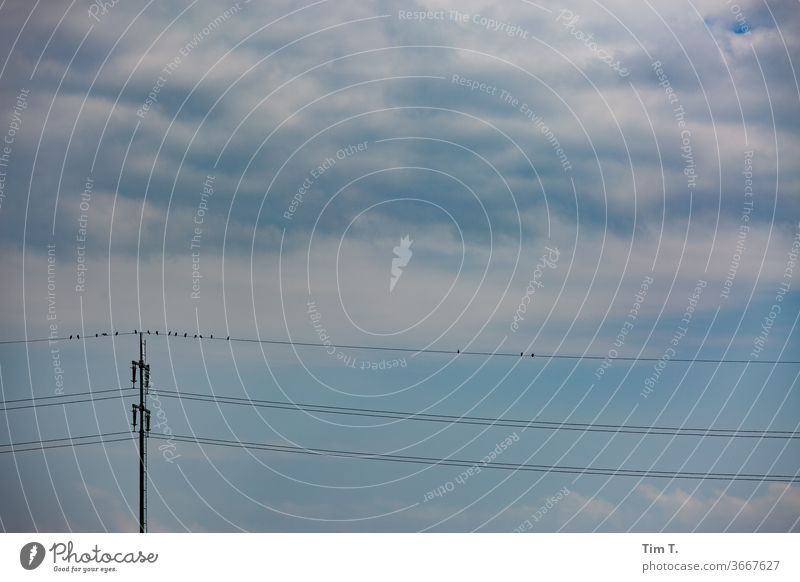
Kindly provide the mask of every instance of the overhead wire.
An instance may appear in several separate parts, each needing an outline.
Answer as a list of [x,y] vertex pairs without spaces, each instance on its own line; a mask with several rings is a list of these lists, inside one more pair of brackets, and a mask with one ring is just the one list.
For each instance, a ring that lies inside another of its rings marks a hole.
[[[0,449],[9,449],[7,450],[0,450],[0,454],[13,453],[64,447],[115,442],[119,442],[134,438],[132,434],[128,431],[116,431],[118,432],[103,433],[69,437],[63,437],[22,442],[0,444]],[[117,438],[121,435],[129,435],[121,438]],[[115,437],[110,439],[106,437]]]
[[121,336],[125,336],[137,334],[139,332],[132,331],[134,332],[106,332],[91,334],[85,334],[83,338],[81,338],[80,334],[73,334],[70,336],[48,337],[21,339],[14,339],[0,340],[0,345],[22,344],[48,342],[63,341],[68,341],[74,339],[78,340],[83,339],[97,339]]
[[[609,356],[586,354],[566,354],[542,352],[508,352],[452,349],[418,348],[380,345],[346,344],[238,337],[196,333],[184,333],[169,331],[166,334],[148,330],[144,333],[150,336],[181,339],[197,339],[205,341],[223,341],[299,347],[351,349],[355,350],[396,352],[403,353],[493,357],[526,357],[544,359],[589,360],[605,360]],[[800,360],[701,358],[671,358],[669,362],[676,362],[694,364],[733,364],[800,365]],[[78,333],[67,337],[0,340],[0,345],[19,344],[61,340],[82,339]],[[663,357],[649,356],[620,356],[613,357],[614,361],[635,363],[642,362],[659,362]],[[131,332],[107,332],[84,335],[83,339],[92,339],[139,334],[138,330]]]
[[214,446],[236,447],[254,450],[322,456],[419,464],[434,466],[477,467],[489,469],[512,471],[527,471],[545,473],[616,476],[643,477],[677,479],[700,480],[776,482],[789,483],[800,482],[800,475],[706,472],[667,471],[603,468],[515,463],[488,462],[448,458],[372,453],[356,451],[303,447],[183,435],[151,433],[150,437],[160,440],[168,440]]
[[119,398],[127,398],[134,397],[136,394],[121,394],[113,396],[107,396],[95,398],[91,398],[53,402],[39,403],[6,407],[0,407],[0,412],[7,411],[13,411],[17,410],[56,406],[64,406],[73,404],[101,402],[102,401],[115,400]]
[[738,438],[800,439],[800,431],[737,429],[725,429],[665,426],[625,425],[510,419],[475,416],[464,416],[396,411],[287,402],[236,397],[232,397],[159,389],[154,391],[160,397],[181,399],[191,401],[250,406],[263,408],[397,420],[406,420],[471,425],[590,432],[677,436],[708,436]]

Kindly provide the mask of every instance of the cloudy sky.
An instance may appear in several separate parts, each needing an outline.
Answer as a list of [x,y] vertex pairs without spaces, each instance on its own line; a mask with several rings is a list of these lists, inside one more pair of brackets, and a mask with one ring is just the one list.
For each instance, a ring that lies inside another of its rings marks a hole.
[[[58,396],[53,405],[4,410],[0,418],[0,527],[7,531],[136,531],[137,527],[137,448],[129,441],[13,453],[8,444],[128,431],[131,420],[130,361],[139,355],[134,330],[149,330],[147,353],[154,389],[283,403],[542,422],[792,432],[800,430],[799,372],[798,351],[800,216],[800,7],[795,0],[585,1],[558,3],[467,1],[131,1],[11,2],[0,3],[0,282],[2,339],[69,338],[0,345],[0,387],[3,401]],[[800,526],[799,439],[597,432],[410,420],[171,398],[154,392],[148,403],[161,434],[296,447],[467,461],[462,466],[320,456],[150,438],[149,530],[153,531],[798,531]],[[788,476],[784,483],[494,469],[482,461],[501,464]],[[101,391],[104,399],[64,405],[61,395]],[[411,349],[407,351],[354,349],[347,345]],[[488,357],[468,352],[522,354]]]

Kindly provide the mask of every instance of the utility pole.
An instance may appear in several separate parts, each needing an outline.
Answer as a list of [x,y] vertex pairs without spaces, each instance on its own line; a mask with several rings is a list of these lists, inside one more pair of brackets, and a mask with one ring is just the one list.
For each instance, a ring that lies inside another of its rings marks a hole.
[[145,363],[146,355],[146,346],[142,332],[139,332],[139,361],[133,361],[131,366],[132,376],[132,382],[135,388],[137,380],[137,370],[138,368],[139,394],[139,404],[132,404],[133,420],[133,428],[135,432],[137,425],[137,410],[139,419],[139,515],[139,533],[146,533],[146,520],[147,506],[146,483],[147,479],[146,470],[147,459],[146,432],[150,433],[150,410],[146,408],[146,398],[149,388],[150,366]]

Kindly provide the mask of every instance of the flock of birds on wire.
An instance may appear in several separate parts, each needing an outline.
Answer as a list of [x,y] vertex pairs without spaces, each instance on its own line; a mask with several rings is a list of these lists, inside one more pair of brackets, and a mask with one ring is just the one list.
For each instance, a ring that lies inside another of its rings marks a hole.
[[[96,333],[95,332],[94,337],[102,337],[112,335],[106,332]],[[168,331],[167,337],[168,336],[180,337],[179,332],[174,332]],[[81,338],[80,334],[71,334],[68,339],[79,339]],[[194,334],[193,338],[203,339],[203,334]],[[141,332],[148,335],[152,335],[150,330]],[[188,333],[184,333],[182,337],[186,338],[190,337]],[[114,336],[119,336],[119,331],[113,333]],[[132,334],[137,334],[140,332],[135,329]],[[208,339],[214,339],[213,333],[211,334]],[[157,329],[154,334],[159,336],[159,332]],[[224,339],[230,340],[230,336],[228,336]]]
[[[119,332],[117,331],[112,334],[106,332],[96,333],[93,336],[97,338],[102,337],[106,337],[111,335],[118,336]],[[181,337],[179,332],[168,331],[167,336],[177,337]],[[72,334],[68,336],[70,340],[75,339],[80,339],[80,334]],[[192,339],[204,339],[203,334],[194,334]],[[187,338],[192,337],[186,332],[184,332],[182,337]],[[148,335],[152,335],[150,330],[143,331],[141,333],[146,333]],[[140,333],[139,330],[134,329],[132,333],[136,334]],[[159,336],[159,331],[155,330],[153,335]],[[214,335],[210,334],[207,339],[214,339]],[[230,341],[231,337],[228,335],[225,339],[226,341]],[[460,349],[457,349],[455,353],[460,354]],[[535,357],[535,354],[531,353],[531,357]],[[520,356],[525,355],[521,351]],[[219,336],[217,339],[221,339]]]

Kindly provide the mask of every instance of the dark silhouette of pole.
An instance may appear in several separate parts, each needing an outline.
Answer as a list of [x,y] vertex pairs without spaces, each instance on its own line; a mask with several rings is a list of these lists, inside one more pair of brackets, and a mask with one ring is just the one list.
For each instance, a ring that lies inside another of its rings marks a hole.
[[146,465],[147,457],[146,434],[150,429],[150,411],[146,407],[146,397],[149,386],[150,367],[145,362],[145,343],[143,337],[143,332],[139,332],[139,361],[132,361],[132,381],[135,387],[137,376],[136,372],[138,367],[139,395],[139,404],[132,405],[133,417],[133,430],[137,429],[137,413],[138,411],[139,455],[139,533],[146,533],[146,509],[147,505],[146,492]]

